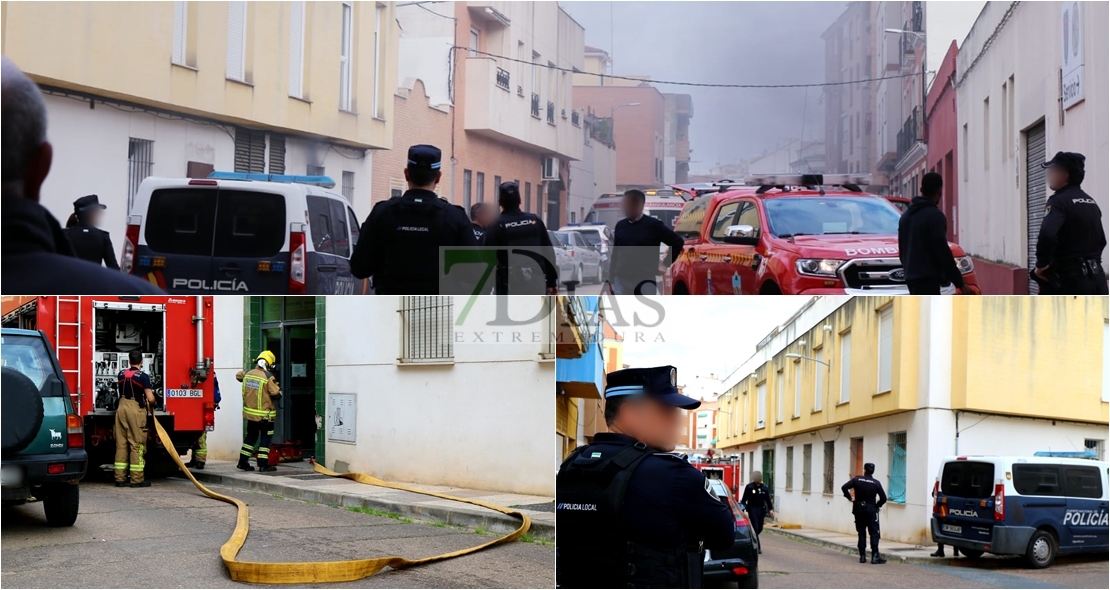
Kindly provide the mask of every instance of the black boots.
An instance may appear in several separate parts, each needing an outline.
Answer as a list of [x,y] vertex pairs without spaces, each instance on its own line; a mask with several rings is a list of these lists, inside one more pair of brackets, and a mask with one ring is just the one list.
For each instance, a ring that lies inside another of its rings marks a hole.
[[878,551],[873,551],[872,554],[871,564],[884,564],[888,561],[882,558]]
[[259,471],[264,472],[273,472],[277,471],[277,467],[266,465],[268,466],[259,466]]
[[128,481],[119,481],[115,482],[115,487],[128,487],[129,484]]
[[867,562],[866,557],[866,553],[865,549],[860,548],[862,549],[859,549],[860,556],[859,561],[861,563],[865,563]]
[[938,549],[937,551],[930,554],[930,558],[931,557],[943,558],[946,557],[943,549]]
[[150,481],[149,480],[145,480],[139,483],[131,483],[130,486],[132,488],[141,488],[150,487],[151,485]]
[[237,468],[244,471],[255,471],[255,468],[245,461],[241,461],[237,464]]
[[206,462],[202,461],[191,460],[184,465],[188,468],[193,469],[203,470]]

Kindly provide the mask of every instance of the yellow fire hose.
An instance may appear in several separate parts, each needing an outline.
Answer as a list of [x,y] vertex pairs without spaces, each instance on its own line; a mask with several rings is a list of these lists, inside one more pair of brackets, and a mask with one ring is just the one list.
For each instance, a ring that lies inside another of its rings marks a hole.
[[394,556],[355,560],[322,562],[253,562],[237,561],[236,556],[246,541],[249,529],[249,513],[247,505],[238,499],[211,491],[195,478],[176,453],[171,439],[160,423],[155,419],[155,428],[162,443],[181,470],[200,491],[209,497],[235,505],[238,510],[236,527],[230,539],[221,547],[220,555],[233,581],[269,584],[294,584],[353,581],[373,575],[386,567],[397,569],[444,560],[473,553],[495,545],[516,540],[530,529],[530,519],[520,512],[478,500],[466,499],[418,489],[399,484],[386,482],[364,474],[354,473],[338,474],[315,463],[315,471],[329,476],[346,478],[360,483],[410,492],[479,506],[522,519],[521,526],[511,533],[491,541],[469,548],[431,557],[412,559]]

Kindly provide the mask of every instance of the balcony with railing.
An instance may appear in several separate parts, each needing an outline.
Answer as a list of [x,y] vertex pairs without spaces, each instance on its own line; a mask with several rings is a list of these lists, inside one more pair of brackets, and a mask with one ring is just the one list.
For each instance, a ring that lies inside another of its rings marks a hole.
[[923,123],[920,107],[914,107],[910,117],[907,118],[897,136],[897,159],[900,160],[919,143],[923,141]]
[[535,118],[540,118],[540,96],[536,93],[532,93],[531,98],[531,116]]
[[497,66],[496,77],[496,86],[501,89],[508,92],[511,88],[510,81],[510,72]]
[[551,125],[555,125],[555,106],[554,102],[548,101],[546,107],[546,117],[547,123]]
[[580,112],[576,110],[572,110],[571,115],[571,122],[574,127],[581,127],[581,117]]

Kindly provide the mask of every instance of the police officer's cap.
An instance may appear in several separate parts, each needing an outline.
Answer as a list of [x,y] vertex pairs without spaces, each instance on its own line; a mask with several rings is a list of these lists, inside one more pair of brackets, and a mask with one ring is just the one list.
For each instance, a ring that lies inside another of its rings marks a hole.
[[660,367],[625,369],[606,374],[605,399],[623,396],[634,395],[648,395],[665,404],[692,411],[700,406],[700,401],[681,394],[677,387],[677,371],[675,367],[669,365]]
[[107,209],[106,205],[99,203],[98,196],[99,195],[93,194],[81,197],[73,202],[75,212],[81,212],[96,209]]
[[1054,166],[1062,168],[1070,172],[1075,171],[1084,171],[1085,161],[1085,156],[1081,154],[1072,152],[1057,152],[1052,159],[1042,164],[1042,168],[1048,168]]
[[407,168],[417,168],[433,170],[439,170],[441,166],[441,150],[435,146],[429,145],[421,144],[412,146],[408,149],[407,164]]

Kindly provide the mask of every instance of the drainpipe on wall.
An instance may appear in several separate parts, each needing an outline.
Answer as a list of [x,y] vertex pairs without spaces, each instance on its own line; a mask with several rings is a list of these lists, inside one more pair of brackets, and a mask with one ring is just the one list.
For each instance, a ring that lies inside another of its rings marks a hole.
[[955,453],[958,457],[959,453],[959,438],[960,434],[959,425],[959,419],[960,413],[957,409],[955,412]]

